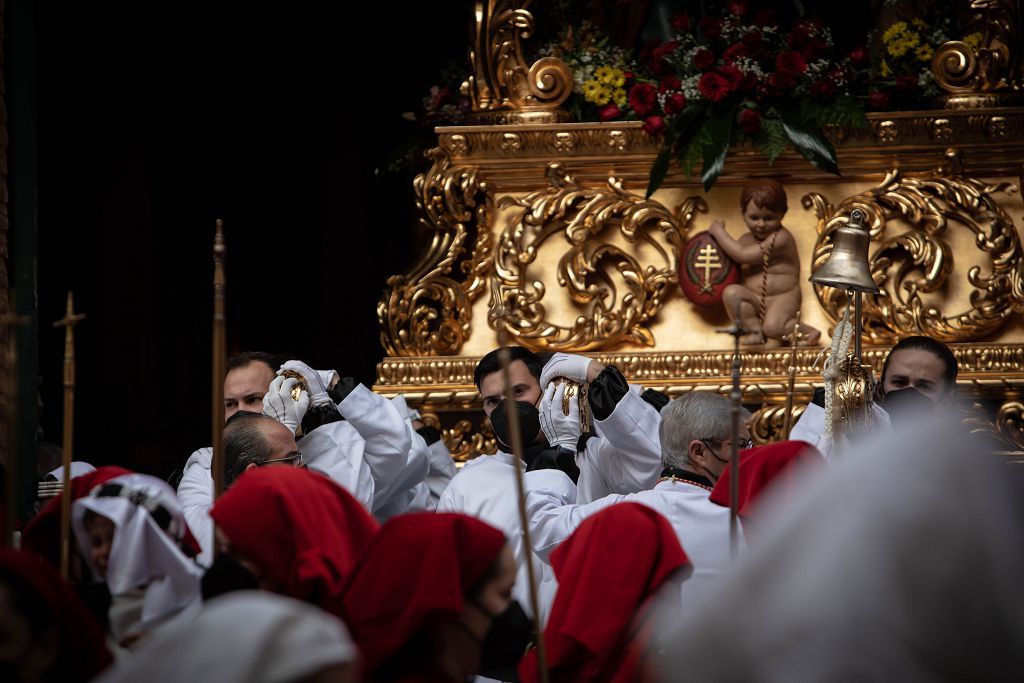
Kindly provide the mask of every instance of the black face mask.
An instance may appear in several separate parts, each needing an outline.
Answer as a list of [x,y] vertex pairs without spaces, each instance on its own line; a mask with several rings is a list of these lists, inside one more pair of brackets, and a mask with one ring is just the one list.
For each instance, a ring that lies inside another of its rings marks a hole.
[[207,601],[220,595],[234,591],[247,590],[259,590],[259,584],[256,578],[236,560],[228,554],[220,553],[212,565],[203,576],[201,583],[202,600]]
[[905,425],[917,419],[926,418],[933,415],[935,406],[931,399],[912,387],[886,392],[880,405],[889,416],[893,424]]
[[492,614],[481,606],[477,606],[492,617],[491,625],[481,646],[481,676],[503,680],[515,680],[516,666],[525,653],[527,647],[533,640],[533,623],[516,600],[512,600],[507,608],[499,614]]
[[[536,406],[524,401],[516,401],[515,405],[519,418],[520,432],[524,448],[534,442],[541,430],[539,412]],[[500,447],[506,452],[512,452],[510,431],[506,409],[506,402],[503,398],[495,407],[490,416],[491,424]]]

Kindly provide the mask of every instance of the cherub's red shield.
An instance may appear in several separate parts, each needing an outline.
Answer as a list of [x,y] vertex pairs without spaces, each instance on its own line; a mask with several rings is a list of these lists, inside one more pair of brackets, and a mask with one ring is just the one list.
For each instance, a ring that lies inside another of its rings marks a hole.
[[681,288],[684,294],[691,302],[704,307],[717,307],[721,305],[724,288],[739,281],[740,270],[737,266],[721,248],[709,232],[705,231],[693,236],[684,247],[678,270],[678,275]]

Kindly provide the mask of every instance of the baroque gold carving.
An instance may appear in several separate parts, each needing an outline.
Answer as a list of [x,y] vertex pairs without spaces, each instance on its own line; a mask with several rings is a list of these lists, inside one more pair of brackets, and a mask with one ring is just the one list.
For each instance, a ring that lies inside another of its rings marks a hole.
[[1022,85],[1022,52],[1019,44],[1021,24],[1019,0],[971,0],[970,7],[982,29],[982,39],[975,50],[962,41],[950,41],[939,47],[933,56],[932,69],[937,85],[953,94],[946,98],[947,106],[967,108],[992,105],[1007,99],[1006,95],[1019,96]]
[[527,66],[520,42],[532,35],[534,20],[527,8],[530,0],[478,0],[474,5],[475,26],[470,56],[473,73],[462,86],[463,94],[470,98],[474,117],[484,122],[501,124],[512,123],[547,123],[570,120],[569,112],[558,108],[572,92],[573,84],[571,69],[563,62],[555,57],[545,57]]
[[[492,239],[488,229],[492,208],[486,184],[475,167],[452,167],[448,155],[436,147],[428,153],[434,164],[429,171],[416,177],[414,184],[421,225],[433,233],[431,245],[412,268],[404,274],[389,277],[384,297],[376,307],[381,328],[381,341],[387,353],[396,356],[456,354],[470,333],[471,303],[483,291],[491,260]],[[467,246],[474,232],[472,253],[466,258]]]
[[[784,439],[783,432],[786,414],[786,406],[782,404],[766,404],[760,409],[753,413],[748,427],[752,439],[757,446],[782,440]],[[791,424],[795,425],[805,409],[806,403],[793,405]]]
[[[616,178],[609,178],[606,190],[581,188],[560,164],[548,164],[547,171],[550,187],[520,199],[505,197],[499,202],[502,207],[514,206],[523,209],[500,235],[495,253],[495,271],[491,285],[489,324],[500,332],[507,332],[519,343],[535,349],[587,351],[604,348],[625,342],[654,345],[654,337],[644,324],[656,314],[675,283],[677,254],[686,228],[696,210],[707,211],[702,198],[688,198],[673,215],[659,203],[628,193]],[[555,276],[579,314],[571,325],[560,325],[549,321],[543,300],[547,291],[543,282],[529,281],[527,271],[546,241],[561,233],[570,246],[560,259]],[[628,246],[635,245],[649,251],[656,263],[640,263],[636,248],[625,249],[611,241],[615,230]]]
[[473,425],[470,420],[460,420],[449,429],[442,429],[442,438],[456,462],[464,462],[480,455],[491,454],[497,452],[497,442],[489,423],[486,419],[480,431],[474,431]]
[[[897,169],[889,172],[881,183],[863,193],[847,198],[835,207],[817,192],[805,196],[802,203],[820,219],[812,264],[815,269],[831,254],[833,232],[847,221],[852,208],[865,210],[872,241],[879,243],[871,257],[871,274],[882,293],[864,296],[864,334],[872,343],[891,343],[906,335],[921,334],[946,341],[965,341],[981,338],[1000,329],[1011,315],[1024,311],[1024,252],[1011,217],[995,201],[992,195],[1017,191],[1010,183],[990,184],[942,170],[913,177],[903,177]],[[989,264],[960,273],[972,288],[970,310],[946,314],[921,295],[943,292],[953,269],[952,249],[944,237],[947,230],[965,229],[972,231],[976,248],[988,257]],[[825,313],[835,323],[846,306],[846,292],[815,284],[815,291]],[[887,237],[888,223],[903,220],[911,227],[907,232]],[[959,156],[951,152],[953,171],[960,166]]]

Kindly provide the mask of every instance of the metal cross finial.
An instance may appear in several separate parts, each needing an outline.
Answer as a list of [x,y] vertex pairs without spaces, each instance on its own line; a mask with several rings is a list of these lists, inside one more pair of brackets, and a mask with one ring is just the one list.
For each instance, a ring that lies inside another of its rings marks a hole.
[[63,371],[64,403],[63,446],[63,478],[61,516],[61,545],[60,568],[62,576],[67,579],[69,575],[70,537],[70,473],[72,458],[74,419],[74,393],[75,379],[74,326],[85,319],[85,315],[74,313],[73,293],[69,290],[67,298],[67,305],[65,317],[53,323],[56,328],[65,327],[65,346]]

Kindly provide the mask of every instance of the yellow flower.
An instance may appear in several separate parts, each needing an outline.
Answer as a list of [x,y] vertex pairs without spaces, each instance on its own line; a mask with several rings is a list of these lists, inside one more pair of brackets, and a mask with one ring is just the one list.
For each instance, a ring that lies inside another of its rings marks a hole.
[[614,89],[612,94],[612,98],[615,103],[621,107],[627,103],[627,94],[624,88],[620,87]]
[[601,84],[596,79],[589,79],[583,83],[583,92],[586,100],[595,103],[599,92],[602,88]]
[[614,70],[610,66],[604,65],[597,68],[594,72],[594,79],[603,84],[609,83],[614,74]]
[[882,77],[886,78],[890,76],[892,72],[888,64],[885,60],[882,60],[880,64],[879,72]]
[[977,49],[983,37],[980,32],[975,32],[964,37],[963,42],[967,44],[972,50]]
[[619,69],[613,69],[613,74],[606,83],[613,88],[622,88],[625,83],[625,76],[623,71]]
[[923,20],[919,18],[915,18],[911,23],[913,26],[919,30],[923,30],[927,28],[927,24]]
[[901,20],[892,24],[883,34],[883,41],[887,44],[896,39],[908,29],[907,24]]
[[916,48],[919,44],[919,35],[913,31],[905,34],[899,39],[889,43],[887,50],[892,57],[901,57],[909,51]]
[[601,85],[594,99],[594,103],[599,106],[605,106],[612,98],[612,90],[606,86]]
[[922,62],[926,62],[930,61],[933,55],[933,48],[928,45],[921,45],[916,49],[915,54],[918,60]]

